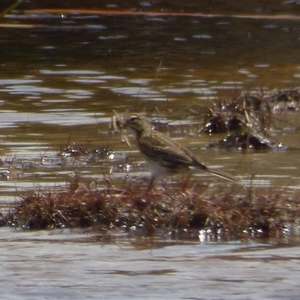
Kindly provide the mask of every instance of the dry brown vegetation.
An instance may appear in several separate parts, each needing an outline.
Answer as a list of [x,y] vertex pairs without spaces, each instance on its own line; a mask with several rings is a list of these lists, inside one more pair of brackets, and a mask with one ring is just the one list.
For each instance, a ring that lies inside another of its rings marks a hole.
[[174,192],[164,187],[143,197],[145,186],[136,183],[129,185],[126,189],[122,190],[107,188],[100,190],[79,189],[74,183],[67,191],[36,193],[25,197],[2,218],[2,224],[7,224],[11,226],[26,229],[45,229],[83,227],[91,227],[109,229],[117,228],[130,232],[136,232],[146,235],[154,234],[158,232],[169,233],[192,232],[196,230],[205,229],[213,235],[217,235],[220,231],[225,239],[237,239],[245,237],[267,237],[280,235],[289,224],[300,218],[300,201],[298,197],[289,197],[278,194],[272,195],[257,195],[252,192],[242,196],[234,196],[228,193],[213,195],[209,195],[205,193],[192,192],[188,193]]

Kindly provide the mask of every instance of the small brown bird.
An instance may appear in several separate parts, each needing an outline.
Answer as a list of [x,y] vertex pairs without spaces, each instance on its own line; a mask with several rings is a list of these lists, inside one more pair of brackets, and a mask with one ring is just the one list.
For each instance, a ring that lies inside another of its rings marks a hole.
[[207,172],[234,182],[239,181],[233,176],[221,171],[212,170],[199,161],[199,159],[189,151],[189,150],[162,133],[153,129],[152,126],[147,119],[137,114],[132,114],[125,118],[121,125],[121,126],[128,130],[128,132],[134,135],[138,148],[150,167],[151,175],[147,190],[146,192],[150,191],[154,184],[155,180],[159,177],[167,175],[172,175],[197,169]]

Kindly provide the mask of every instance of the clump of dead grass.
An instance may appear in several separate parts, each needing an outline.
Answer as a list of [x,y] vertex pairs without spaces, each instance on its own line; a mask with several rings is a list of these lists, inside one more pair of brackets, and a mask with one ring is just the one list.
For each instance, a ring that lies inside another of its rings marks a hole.
[[56,192],[39,192],[22,198],[2,219],[3,224],[25,229],[48,229],[101,226],[106,229],[118,228],[130,232],[139,232],[147,235],[159,232],[171,233],[180,231],[184,232],[205,229],[211,232],[221,231],[229,238],[239,238],[247,236],[261,236],[268,237],[278,235],[278,232],[283,232],[287,225],[300,218],[300,200],[296,197],[289,197],[277,194],[267,196],[253,193],[242,196],[235,196],[231,194],[208,195],[194,192],[187,194],[178,192],[171,194],[166,188],[162,188],[157,192],[153,192],[146,196],[142,196],[146,186],[138,184],[130,184],[125,190],[109,188],[98,190],[91,190],[87,189],[77,190],[72,189]]

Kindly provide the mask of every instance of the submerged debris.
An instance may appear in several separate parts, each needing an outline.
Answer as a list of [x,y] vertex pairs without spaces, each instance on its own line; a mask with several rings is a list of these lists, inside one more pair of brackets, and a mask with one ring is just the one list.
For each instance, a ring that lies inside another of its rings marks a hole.
[[61,155],[65,157],[76,157],[84,155],[86,155],[88,152],[87,148],[83,146],[78,144],[78,143],[73,142],[69,144],[61,151]]
[[282,90],[277,90],[269,94],[265,95],[264,100],[269,103],[274,111],[294,111],[299,110],[300,96],[300,90],[298,89],[286,89]]
[[251,148],[257,150],[269,150],[275,147],[280,148],[283,146],[280,144],[276,144],[271,140],[261,136],[258,134],[254,135],[253,133],[233,133],[228,135],[223,139],[221,140],[216,143],[210,143],[209,147],[213,147],[232,148],[232,147],[245,150]]
[[275,141],[274,137],[269,136],[273,128],[274,113],[283,110],[299,110],[300,91],[296,89],[288,90],[276,91],[268,94],[243,92],[236,98],[221,102],[214,103],[214,109],[210,109],[204,119],[204,125],[199,132],[211,135],[217,133],[226,133],[226,137],[219,141],[210,145],[218,147],[232,147],[242,149],[246,149],[251,148],[257,150],[263,150],[283,148],[282,144]]

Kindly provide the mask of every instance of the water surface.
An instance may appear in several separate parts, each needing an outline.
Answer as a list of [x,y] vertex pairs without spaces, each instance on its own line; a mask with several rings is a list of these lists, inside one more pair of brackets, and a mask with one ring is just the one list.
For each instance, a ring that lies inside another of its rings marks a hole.
[[2,299],[117,299],[156,299],[157,297],[167,299],[298,299],[299,286],[297,274],[299,270],[299,247],[273,246],[269,244],[251,243],[245,246],[239,242],[220,244],[208,243],[204,244],[194,241],[184,241],[152,239],[132,240],[120,234],[114,234],[108,239],[101,235],[68,231],[60,232],[14,232],[1,228],[1,286]]
[[[235,1],[205,4],[194,1],[182,5],[169,1],[164,4],[150,1],[122,1],[96,6],[91,1],[81,2],[73,1],[74,8],[95,9],[88,12],[65,13],[40,11],[48,5],[24,2],[0,20],[1,63],[0,68],[0,125],[1,131],[0,202],[4,211],[26,191],[43,190],[65,187],[78,174],[83,181],[95,181],[97,189],[106,185],[103,175],[122,180],[129,173],[136,181],[148,175],[147,168],[136,151],[129,149],[121,140],[121,136],[109,131],[109,121],[114,111],[126,111],[143,112],[155,120],[170,123],[165,132],[189,148],[211,166],[222,168],[248,182],[255,173],[253,184],[260,191],[296,193],[299,188],[299,176],[300,148],[298,111],[274,112],[273,139],[285,147],[267,152],[246,151],[228,151],[206,148],[209,143],[223,136],[202,136],[198,132],[202,125],[201,113],[219,99],[229,99],[244,91],[269,93],[275,89],[299,88],[300,67],[299,56],[300,30],[298,1],[274,1],[262,5],[260,1],[254,1],[242,7]],[[299,246],[289,240],[285,243],[294,247],[273,247],[279,241],[249,244],[199,241],[197,237],[189,241],[164,239],[138,242],[119,232],[111,241],[105,235],[85,232],[25,232],[2,228],[0,254],[3,269],[1,275],[1,294],[3,299],[184,299],[298,299]],[[133,15],[129,13],[120,15],[98,13],[104,9],[113,10],[175,12],[182,14]],[[73,142],[88,150],[88,154],[77,157],[65,151]],[[214,179],[198,173],[193,180],[214,183]],[[62,8],[60,2],[53,1],[51,8]],[[207,16],[194,16],[195,11]]]

